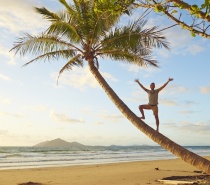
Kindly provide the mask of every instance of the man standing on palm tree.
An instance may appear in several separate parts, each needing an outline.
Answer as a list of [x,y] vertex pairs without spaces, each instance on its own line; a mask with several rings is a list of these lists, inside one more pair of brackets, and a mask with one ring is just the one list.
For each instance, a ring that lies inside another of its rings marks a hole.
[[159,132],[159,125],[158,108],[158,94],[169,82],[173,80],[173,78],[169,78],[167,82],[159,88],[157,89],[155,89],[155,83],[151,83],[150,86],[150,90],[146,88],[140,83],[138,79],[135,80],[135,82],[137,82],[141,88],[147,92],[148,93],[149,103],[147,104],[139,105],[139,109],[142,115],[141,119],[145,119],[144,110],[144,109],[148,110],[152,110],[156,121],[156,125],[157,127],[156,131]]

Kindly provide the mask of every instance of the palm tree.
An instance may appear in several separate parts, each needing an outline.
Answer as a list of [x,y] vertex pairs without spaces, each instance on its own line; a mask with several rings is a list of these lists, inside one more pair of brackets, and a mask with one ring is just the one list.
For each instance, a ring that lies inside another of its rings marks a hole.
[[120,19],[122,12],[112,12],[107,9],[107,11],[100,11],[100,8],[104,10],[105,4],[97,2],[97,9],[94,0],[74,0],[74,5],[69,4],[64,0],[58,0],[65,8],[65,10],[55,13],[50,11],[45,8],[35,8],[35,10],[51,23],[50,24],[46,31],[37,36],[33,36],[25,32],[14,44],[13,50],[21,55],[26,55],[28,52],[38,56],[24,65],[26,65],[39,60],[49,60],[62,58],[67,59],[67,62],[60,71],[59,76],[66,70],[71,70],[73,66],[83,67],[85,63],[89,66],[89,70],[112,101],[127,119],[137,127],[141,131],[157,143],[167,150],[179,157],[186,162],[191,164],[210,175],[210,161],[195,154],[178,145],[160,133],[157,132],[146,124],[133,113],[117,95],[105,80],[99,71],[99,65],[98,58],[108,57],[116,61],[126,62],[131,64],[135,64],[139,66],[153,66],[158,67],[157,62],[151,58],[152,49],[162,47],[169,49],[168,44],[165,38],[157,27],[143,29],[147,21],[140,19],[121,27],[115,25]]

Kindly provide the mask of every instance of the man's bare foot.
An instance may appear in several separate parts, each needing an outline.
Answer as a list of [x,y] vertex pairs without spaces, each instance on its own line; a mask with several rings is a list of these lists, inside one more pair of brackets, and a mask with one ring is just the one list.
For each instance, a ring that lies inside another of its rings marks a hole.
[[145,119],[145,117],[143,116],[141,117],[139,118],[141,119]]
[[159,128],[157,128],[156,131],[159,132]]

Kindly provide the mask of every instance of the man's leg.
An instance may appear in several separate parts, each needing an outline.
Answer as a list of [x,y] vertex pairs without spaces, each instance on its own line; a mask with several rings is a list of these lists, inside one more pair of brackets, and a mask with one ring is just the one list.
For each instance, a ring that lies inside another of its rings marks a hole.
[[141,105],[140,104],[139,109],[142,115],[143,116],[139,118],[141,119],[145,119],[144,110],[145,109],[151,109],[151,106],[149,105]]
[[159,132],[159,119],[158,112],[158,108],[159,107],[155,106],[153,107],[152,108],[153,112],[156,122],[156,128],[157,126],[156,131]]
[[155,116],[156,124],[157,128],[156,131],[159,132],[159,116],[157,115],[153,115]]

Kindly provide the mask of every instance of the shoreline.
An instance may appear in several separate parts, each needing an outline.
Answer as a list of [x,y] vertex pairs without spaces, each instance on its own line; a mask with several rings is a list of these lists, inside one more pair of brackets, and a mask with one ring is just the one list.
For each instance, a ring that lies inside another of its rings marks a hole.
[[[195,172],[199,170],[180,159],[176,158],[176,159],[157,160],[151,161],[141,161],[129,162],[115,163],[103,164],[81,165],[54,167],[29,168],[23,169],[16,169],[0,170],[0,179],[1,185],[16,185],[20,184],[31,185],[93,185],[134,185],[161,184],[157,180],[173,176],[187,176],[202,175]],[[210,160],[210,156],[207,156],[206,159]]]
[[114,161],[112,160],[108,162],[106,161],[95,162],[97,161],[79,163],[65,164],[60,164],[54,165],[56,164],[48,165],[50,164],[44,165],[30,165],[26,166],[12,167],[5,167],[0,168],[0,173],[1,171],[12,170],[21,170],[28,169],[51,168],[69,167],[78,166],[86,166],[103,165],[110,164],[127,163],[143,162],[156,161],[161,161],[177,159],[177,157],[175,156],[172,158],[161,159],[141,160],[130,160],[124,161],[126,160],[120,161]]
[[[58,147],[53,148],[45,147],[37,147],[39,148],[31,147],[0,147],[0,170],[13,169],[36,168],[66,166],[84,165],[107,164],[111,163],[132,162],[139,161],[162,160],[173,159],[178,158],[166,150],[159,146],[117,146],[113,145],[108,148],[95,148],[87,150],[77,150],[72,148]],[[201,156],[210,156],[210,146],[189,146],[191,147],[185,147],[189,150]]]

